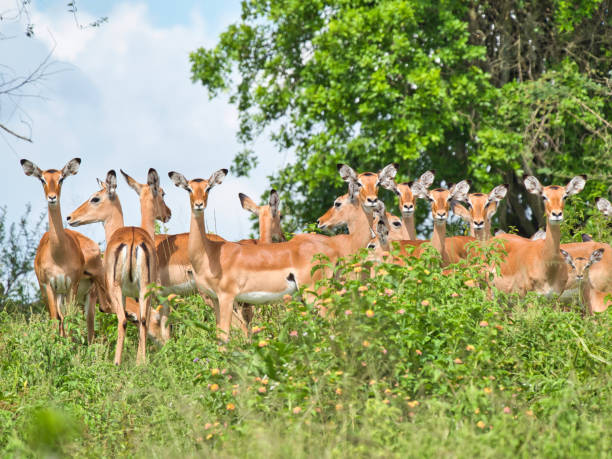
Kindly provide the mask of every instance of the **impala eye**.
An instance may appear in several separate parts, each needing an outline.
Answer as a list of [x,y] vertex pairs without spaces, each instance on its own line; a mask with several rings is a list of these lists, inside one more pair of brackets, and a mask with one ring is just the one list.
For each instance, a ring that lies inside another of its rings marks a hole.
[[401,226],[401,222],[397,221],[395,221],[392,223],[395,227],[399,227]]
[[98,197],[94,197],[89,201],[93,203],[98,203],[100,200],[100,198]]
[[366,247],[369,249],[375,249],[375,244],[370,244]]
[[340,202],[335,202],[334,205],[335,207],[339,207],[343,204]]

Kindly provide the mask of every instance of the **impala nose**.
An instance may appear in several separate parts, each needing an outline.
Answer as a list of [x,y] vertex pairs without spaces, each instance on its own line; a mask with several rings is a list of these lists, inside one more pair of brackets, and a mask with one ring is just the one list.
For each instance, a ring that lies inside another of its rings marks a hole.
[[446,212],[437,212],[436,215],[436,219],[441,220],[445,220],[447,215]]
[[403,207],[403,212],[408,213],[413,212],[414,210],[414,205],[412,204],[404,204]]
[[53,194],[49,194],[47,197],[48,202],[53,204],[57,202],[57,195]]
[[563,212],[561,211],[557,212],[551,212],[552,219],[555,220],[559,220],[559,221],[563,219]]
[[479,220],[481,221],[475,221],[473,222],[475,230],[476,229],[482,229],[484,226],[484,220]]
[[194,210],[198,211],[202,211],[204,210],[204,206],[203,202],[195,202],[194,205]]

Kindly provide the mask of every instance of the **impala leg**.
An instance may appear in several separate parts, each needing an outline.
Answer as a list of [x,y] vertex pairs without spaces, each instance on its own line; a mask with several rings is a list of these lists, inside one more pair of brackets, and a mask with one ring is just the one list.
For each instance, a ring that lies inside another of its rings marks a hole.
[[223,294],[218,296],[219,321],[217,321],[218,335],[218,339],[223,342],[227,342],[229,339],[229,333],[233,312],[233,307],[234,295],[228,294]]
[[137,364],[144,364],[146,360],[146,346],[147,330],[149,318],[150,306],[150,297],[146,297],[146,288],[141,288],[139,295],[139,335],[137,358]]
[[85,316],[87,325],[88,339],[88,344],[92,344],[94,339],[95,329],[94,325],[95,317],[95,306],[97,297],[96,292],[96,287],[92,285],[92,287],[86,296],[85,303]]
[[118,332],[115,356],[114,361],[115,365],[120,365],[122,356],[123,344],[124,344],[127,322],[124,306],[124,298],[122,294],[121,287],[115,284],[109,292],[113,307],[116,312],[118,323]]
[[55,302],[56,312],[59,323],[59,333],[61,337],[66,337],[64,326],[64,315],[62,311],[62,307],[64,306],[65,300],[65,294],[55,294]]
[[58,313],[57,303],[57,299],[56,295],[51,286],[48,283],[45,287],[47,302],[47,306],[49,313],[51,319],[57,319],[59,323],[59,332],[60,336],[65,336],[63,328],[63,319]]

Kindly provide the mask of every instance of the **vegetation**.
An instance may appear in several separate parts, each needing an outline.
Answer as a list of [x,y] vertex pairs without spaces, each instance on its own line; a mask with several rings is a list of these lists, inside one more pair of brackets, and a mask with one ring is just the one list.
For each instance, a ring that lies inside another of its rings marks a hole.
[[390,162],[399,162],[401,179],[413,180],[428,168],[443,171],[443,179],[454,182],[472,178],[474,191],[488,191],[496,185],[509,183],[508,198],[498,213],[499,227],[516,227],[522,235],[530,235],[544,224],[542,202],[523,190],[521,178],[524,173],[538,176],[544,184],[565,183],[578,172],[592,177],[584,194],[588,202],[606,192],[610,177],[612,135],[611,104],[612,33],[610,0],[524,2],[515,0],[488,1],[352,0],[287,1],[243,0],[241,20],[227,28],[213,49],[198,48],[191,56],[193,80],[203,83],[211,97],[228,90],[239,111],[241,122],[238,138],[246,148],[235,157],[233,171],[245,175],[258,161],[250,147],[254,138],[267,131],[280,151],[294,151],[297,160],[271,177],[271,182],[289,205],[298,225],[310,223],[318,217],[343,190],[334,165],[339,162],[358,164],[361,170],[375,170]]
[[235,336],[224,353],[217,349],[213,313],[198,297],[173,300],[174,337],[165,347],[156,349],[150,342],[147,366],[135,366],[137,330],[130,326],[124,363],[120,368],[112,366],[116,329],[114,316],[97,315],[95,344],[87,346],[84,318],[74,311],[67,317],[68,340],[58,337],[55,324],[46,315],[16,310],[0,312],[0,445],[6,455],[63,454],[85,456],[163,456],[212,454],[223,456],[364,456],[481,455],[604,456],[612,453],[612,443],[608,424],[612,413],[611,313],[584,318],[578,305],[564,306],[531,295],[522,300],[497,294],[491,299],[477,266],[460,266],[453,275],[443,275],[435,251],[406,268],[384,264],[375,266],[376,276],[361,278],[372,266],[361,257],[338,268],[339,278],[325,281],[320,303],[329,311],[325,317],[312,305],[288,297],[284,305],[258,307],[251,342]]

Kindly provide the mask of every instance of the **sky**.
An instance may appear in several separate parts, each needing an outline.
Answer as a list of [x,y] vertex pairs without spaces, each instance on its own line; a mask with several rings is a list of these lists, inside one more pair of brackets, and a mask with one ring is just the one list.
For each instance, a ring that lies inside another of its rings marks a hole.
[[[235,154],[242,149],[234,137],[238,127],[237,109],[228,103],[227,95],[210,101],[203,85],[192,83],[188,55],[199,47],[213,47],[223,29],[240,19],[240,0],[166,1],[114,1],[82,0],[77,2],[79,23],[86,24],[101,16],[107,16],[109,21],[98,28],[80,29],[67,9],[65,1],[32,0],[31,20],[35,27],[35,38],[24,37],[25,21],[0,22],[0,33],[11,38],[0,40],[0,63],[21,76],[34,68],[52,51],[52,74],[30,91],[41,97],[28,97],[17,100],[18,105],[0,104],[0,122],[18,131],[31,132],[33,144],[20,141],[0,131],[0,164],[4,173],[0,186],[0,206],[7,206],[9,219],[14,220],[23,213],[26,203],[31,202],[35,216],[47,210],[40,181],[24,175],[18,159],[27,158],[43,169],[61,168],[73,157],[83,158],[79,173],[66,179],[62,188],[61,205],[64,218],[98,189],[96,178],[103,179],[109,169],[123,170],[143,184],[149,167],[157,169],[173,216],[167,226],[170,233],[188,232],[189,226],[188,193],[172,185],[167,175],[171,169],[182,173],[188,178],[207,178],[216,170],[229,167]],[[266,177],[287,164],[287,155],[276,151],[265,137],[254,145],[261,164],[246,178],[227,176],[223,183],[211,191],[205,215],[208,227],[231,241],[247,237],[252,232],[250,214],[241,208],[237,194],[242,191],[258,202],[267,185]],[[138,225],[140,221],[138,197],[119,174],[118,193],[123,207],[125,225]],[[99,243],[105,237],[100,223],[77,229]],[[0,0],[0,13],[15,9],[16,0]]]

